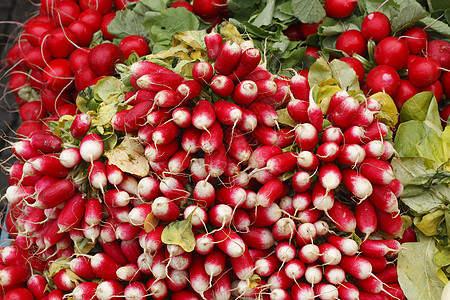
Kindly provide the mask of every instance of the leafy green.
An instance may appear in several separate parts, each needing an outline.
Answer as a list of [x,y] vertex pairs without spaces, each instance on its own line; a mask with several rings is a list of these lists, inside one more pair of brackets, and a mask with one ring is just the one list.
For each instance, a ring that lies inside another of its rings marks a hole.
[[301,22],[306,23],[316,23],[320,22],[324,18],[326,14],[322,4],[317,0],[292,0],[292,9],[295,15]]
[[340,87],[344,90],[359,90],[359,83],[358,78],[355,71],[346,63],[342,61],[336,59],[330,62],[330,68],[332,73],[332,77],[336,79],[339,83]]
[[391,30],[393,34],[394,34],[415,23],[426,16],[426,12],[424,8],[420,4],[413,0],[402,0],[400,8],[398,15],[397,15],[391,19]]
[[427,299],[434,299],[439,300],[444,285],[437,275],[438,268],[434,263],[434,256],[437,250],[436,248],[434,239],[430,237],[425,237],[421,234],[420,242],[406,243],[402,244],[404,249],[399,253],[397,266],[399,283],[407,298],[412,300]]

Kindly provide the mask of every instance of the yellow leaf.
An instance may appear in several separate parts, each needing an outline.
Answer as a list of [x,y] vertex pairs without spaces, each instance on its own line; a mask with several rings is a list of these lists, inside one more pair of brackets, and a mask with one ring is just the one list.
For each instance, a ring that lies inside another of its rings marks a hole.
[[161,236],[161,241],[166,244],[174,244],[179,246],[183,248],[187,252],[192,252],[195,247],[195,238],[194,234],[192,230],[191,215],[185,220],[180,220],[174,221],[167,225],[164,229]]
[[115,165],[120,168],[124,172],[129,173],[141,177],[147,176],[150,170],[149,162],[148,161],[144,154],[144,147],[135,139],[128,135],[127,135],[119,146],[117,146],[113,149],[105,152],[105,156],[108,158],[110,164]]
[[295,127],[297,124],[297,122],[292,119],[289,114],[286,108],[281,109],[277,110],[278,118],[278,123],[291,126],[291,127]]
[[337,92],[342,90],[339,86],[337,80],[332,78],[323,81],[317,85],[314,89],[313,93],[315,102],[318,103],[319,107],[320,107],[323,114],[326,114],[328,109],[329,103],[332,96]]
[[152,231],[158,226],[159,220],[153,213],[154,212],[150,212],[147,216],[144,222],[144,230],[148,233]]
[[380,92],[370,96],[370,98],[373,98],[381,102],[382,107],[380,112],[377,116],[382,122],[391,127],[395,127],[395,126],[398,122],[399,114],[396,106],[393,100],[388,94],[383,92]]
[[225,40],[229,40],[239,43],[237,44],[241,44],[244,40],[239,32],[236,27],[229,22],[227,21],[223,21],[219,26],[219,33],[223,36]]
[[420,221],[418,220],[421,218],[417,218],[414,220],[417,228],[426,235],[429,236],[437,235],[438,234],[438,230],[437,230],[439,225],[444,219],[444,210],[437,210],[435,211],[427,214],[422,217]]

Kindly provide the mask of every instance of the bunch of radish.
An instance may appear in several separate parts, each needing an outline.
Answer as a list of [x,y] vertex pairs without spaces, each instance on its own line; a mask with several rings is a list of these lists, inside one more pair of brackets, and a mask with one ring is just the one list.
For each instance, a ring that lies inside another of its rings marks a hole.
[[[79,92],[103,77],[115,74],[114,64],[124,62],[133,52],[138,56],[144,56],[150,53],[148,42],[144,37],[137,35],[129,35],[116,44],[113,43],[115,36],[108,32],[108,26],[115,16],[117,11],[126,9],[126,5],[137,0],[43,0],[40,6],[39,15],[28,20],[23,26],[23,30],[8,53],[7,58],[9,81],[9,88],[15,97],[22,123],[17,133],[26,136],[35,130],[42,130],[42,120],[54,120],[64,115],[75,115],[77,110],[75,100]],[[187,1],[177,1],[170,7],[184,7],[209,21],[215,20],[215,24],[221,20],[226,12],[226,3],[217,3],[213,6],[212,1],[206,1],[193,6]],[[215,12],[201,11],[207,2]],[[99,43],[107,40],[112,43]]]
[[[70,144],[59,131],[52,132],[46,127],[35,130],[12,145],[17,161],[10,170],[10,185],[5,195],[10,205],[5,224],[15,243],[1,250],[0,286],[7,299],[16,295],[22,299],[101,299],[228,299],[232,298],[297,299],[404,299],[403,293],[397,281],[395,258],[401,247],[399,239],[403,232],[397,197],[402,193],[402,185],[393,175],[389,160],[394,153],[392,144],[385,139],[390,129],[376,118],[383,106],[373,98],[358,100],[345,91],[334,93],[324,113],[314,101],[307,78],[299,72],[290,77],[279,77],[267,71],[261,61],[261,54],[249,40],[239,43],[225,39],[216,32],[205,36],[207,60],[195,63],[189,78],[149,61],[138,61],[129,66],[128,80],[134,89],[124,95],[126,109],[118,111],[109,122],[120,139],[119,145],[131,145],[128,154],[143,157],[148,171],[144,176],[125,171],[108,156],[103,139],[92,122],[92,114],[78,114],[69,122]],[[277,111],[280,107],[286,109],[295,126],[281,125]]]

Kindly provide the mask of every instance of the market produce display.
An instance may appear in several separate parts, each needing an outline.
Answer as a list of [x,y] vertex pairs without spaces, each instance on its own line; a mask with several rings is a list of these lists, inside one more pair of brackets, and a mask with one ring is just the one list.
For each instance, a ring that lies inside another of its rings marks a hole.
[[15,95],[22,122],[11,142],[14,157],[9,163],[9,185],[3,197],[9,206],[4,222],[12,242],[0,249],[0,299],[329,299],[449,299],[450,258],[448,208],[450,195],[448,166],[450,135],[446,120],[450,114],[450,13],[443,1],[324,0],[254,1],[214,0],[172,1],[162,0],[42,0],[38,15],[28,21],[8,54],[6,65],[10,89]]

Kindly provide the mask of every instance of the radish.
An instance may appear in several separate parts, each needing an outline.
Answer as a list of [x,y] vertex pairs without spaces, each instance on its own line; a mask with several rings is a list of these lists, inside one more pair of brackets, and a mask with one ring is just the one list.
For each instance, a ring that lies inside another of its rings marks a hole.
[[210,126],[208,130],[204,130],[202,134],[199,139],[199,143],[202,150],[206,152],[208,154],[213,152],[219,149],[222,144],[223,146],[223,130],[219,122],[220,121],[214,121],[212,125]]
[[248,214],[253,226],[260,227],[268,227],[276,222],[280,219],[282,215],[282,211],[278,205],[274,202],[269,205],[270,206],[264,207],[256,207],[251,209]]
[[388,65],[392,67],[396,70],[405,69],[407,64],[409,51],[407,43],[403,40],[399,38],[395,37],[386,37],[379,42],[375,48],[374,55],[375,60],[378,65]]
[[283,194],[284,192],[284,186],[283,182],[278,179],[272,179],[263,185],[258,192],[257,195],[256,202],[257,200],[257,205],[260,205],[264,207],[267,207],[276,200],[277,200],[284,196]]
[[314,263],[313,264],[309,264],[306,268],[305,273],[305,280],[312,285],[316,285],[317,284],[321,281],[323,277],[323,273],[321,267],[318,265]]
[[[346,53],[350,56],[354,54],[358,54],[359,55],[364,56],[367,51],[367,42],[359,30],[351,29],[340,34],[340,35],[336,41],[336,46],[335,44],[336,49],[340,50]],[[330,0],[333,1],[335,0]]]
[[295,141],[302,151],[309,151],[313,150],[316,146],[318,142],[318,135],[317,131],[314,126],[308,123],[304,123],[296,126],[295,131]]
[[429,86],[436,82],[439,78],[441,74],[441,70],[439,64],[433,58],[427,58],[421,57],[414,60],[410,65],[408,69],[409,79],[412,84],[419,88],[424,88]]
[[11,266],[8,266],[0,270],[0,285],[2,289],[9,288],[13,287],[19,284],[27,282],[31,275],[29,267],[24,265],[15,265]]
[[[221,48],[214,65],[214,69],[216,73],[226,75],[230,74],[236,66],[241,56],[241,52],[242,50],[239,44],[231,41],[227,41],[222,44]],[[194,8],[196,7],[194,4]]]
[[242,111],[238,105],[228,102],[224,100],[220,100],[215,102],[213,106],[215,111],[217,120],[221,123],[225,125],[236,125],[242,118]]
[[347,256],[343,255],[341,260],[340,265],[347,273],[351,275],[357,279],[361,279],[362,280],[371,277],[372,273],[372,266],[369,261],[361,257],[355,255],[353,256]]
[[122,284],[115,280],[105,280],[98,284],[95,294],[96,297],[100,300],[105,300],[122,295],[124,291],[124,286],[123,288]]
[[384,92],[388,93],[391,97],[395,98],[398,91],[400,82],[400,78],[397,72],[393,67],[386,65],[378,65],[369,71],[367,75],[366,80],[367,86],[371,93]]
[[252,258],[248,249],[249,248],[245,249],[245,250],[243,255],[237,258],[230,258],[231,267],[236,275],[240,280],[249,280],[254,273],[255,266],[254,265]]
[[444,40],[440,40],[436,39],[437,40],[432,40],[428,42],[427,49],[427,57],[431,59],[434,59],[439,65],[441,67],[448,70],[450,67],[450,44]]
[[283,264],[292,261],[295,257],[297,253],[297,250],[293,244],[288,241],[282,241],[277,244],[277,245],[275,249],[275,254],[276,256]]
[[412,27],[403,32],[402,36],[404,36],[404,39],[409,49],[409,53],[418,55],[419,54],[424,50],[427,45],[428,38],[428,34],[426,33],[424,29],[417,27]]
[[[223,39],[221,34],[213,32],[211,32],[206,35],[204,39],[206,47],[206,49],[208,57],[211,61],[215,61],[218,57],[220,53],[223,42]],[[203,9],[206,10],[207,8],[206,7],[201,5],[200,2],[196,3],[197,7],[196,12],[200,15],[202,16],[201,10]],[[204,3],[210,5],[213,4],[211,3],[213,2],[209,3]],[[200,14],[198,11],[200,8]],[[211,12],[206,13],[209,15],[210,13]],[[211,13],[214,14],[216,13]]]
[[234,84],[232,80],[226,76],[218,74],[211,78],[210,83],[209,82],[210,87],[214,93],[223,98],[225,98],[231,96],[233,92],[234,88]]
[[347,17],[352,14],[353,11],[356,7],[358,2],[353,0],[326,0],[324,6],[327,16],[334,18],[338,18],[338,19]]
[[239,162],[243,162],[248,161],[252,153],[252,149],[244,135],[239,129],[235,128],[227,128],[224,132],[224,143],[230,156],[235,159]]
[[214,72],[213,68],[211,64],[207,62],[197,62],[193,67],[192,71],[192,75],[193,79],[202,85],[204,85],[209,84],[214,74]]
[[372,183],[381,185],[385,185],[390,183],[394,178],[393,170],[389,163],[384,161],[373,158],[366,158],[362,163],[361,161],[359,172],[365,177]]
[[400,236],[402,231],[402,226],[403,222],[399,213],[392,214],[394,213],[387,213],[375,208],[375,210],[377,218],[377,222],[381,230],[382,230],[386,233],[391,236],[396,237]]

